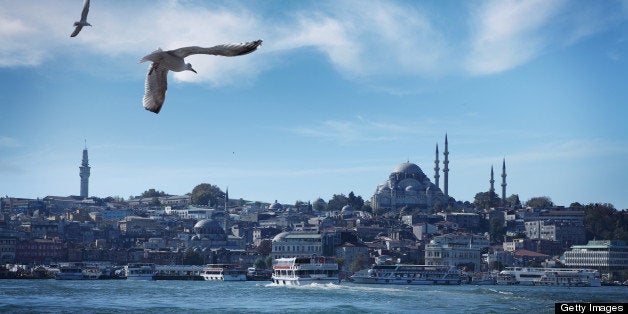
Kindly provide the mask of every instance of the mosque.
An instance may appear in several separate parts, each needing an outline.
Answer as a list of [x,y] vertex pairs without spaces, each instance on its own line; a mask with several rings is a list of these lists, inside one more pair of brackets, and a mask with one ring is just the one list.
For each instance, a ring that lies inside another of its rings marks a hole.
[[443,166],[443,175],[444,183],[442,191],[439,185],[440,173],[438,143],[436,146],[436,154],[434,172],[434,183],[426,176],[419,166],[408,161],[401,164],[394,169],[387,180],[378,186],[371,200],[371,203],[374,210],[400,209],[407,206],[413,208],[425,209],[430,208],[438,204],[445,206],[450,203],[450,198],[448,194],[449,153],[447,135],[445,135],[445,146]]

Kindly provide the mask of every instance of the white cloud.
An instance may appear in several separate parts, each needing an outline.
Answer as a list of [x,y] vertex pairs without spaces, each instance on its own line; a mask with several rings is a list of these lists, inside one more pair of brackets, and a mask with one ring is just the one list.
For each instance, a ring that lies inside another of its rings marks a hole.
[[315,138],[345,145],[356,143],[390,141],[409,135],[415,136],[423,134],[431,134],[432,131],[424,127],[410,123],[404,124],[375,121],[359,116],[351,120],[324,120],[313,126],[301,126],[291,129],[292,133],[307,137]]
[[612,16],[613,6],[587,2],[574,5],[564,0],[489,1],[472,10],[469,22],[451,21],[412,2],[369,1],[367,6],[362,1],[320,2],[289,6],[279,16],[271,4],[212,3],[189,1],[93,1],[88,20],[94,27],[87,27],[75,38],[69,38],[73,23],[80,15],[81,1],[58,0],[54,3],[35,1],[0,1],[0,67],[37,66],[59,59],[82,64],[98,57],[104,60],[92,63],[87,72],[101,66],[103,75],[139,74],[146,71],[148,65],[138,65],[137,60],[159,47],[169,49],[190,45],[209,45],[264,39],[264,46],[255,54],[234,58],[191,56],[188,61],[194,65],[198,75],[188,72],[173,74],[178,81],[208,82],[212,85],[223,85],[256,77],[260,72],[281,62],[288,56],[304,48],[311,48],[321,52],[338,71],[347,78],[371,81],[389,78],[426,78],[463,72],[478,75],[499,73],[523,64],[543,53],[549,46],[570,45],[602,30],[626,15],[624,9]]
[[547,39],[542,36],[542,31],[558,12],[563,4],[563,0],[551,1],[542,0],[524,1],[488,1],[473,17],[473,25],[471,43],[471,49],[466,65],[469,72],[480,75],[498,73],[512,68],[522,64],[537,56],[548,44]]

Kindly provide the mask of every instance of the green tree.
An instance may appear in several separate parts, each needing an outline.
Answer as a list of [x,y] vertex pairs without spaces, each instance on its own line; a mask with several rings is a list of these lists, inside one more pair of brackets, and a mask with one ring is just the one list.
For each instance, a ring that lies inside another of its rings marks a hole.
[[149,198],[158,197],[167,196],[169,195],[162,191],[158,191],[153,188],[150,189],[145,191],[141,194],[141,198]]
[[327,205],[327,210],[330,211],[339,211],[345,206],[349,204],[348,199],[345,195],[341,194],[340,195],[334,194],[332,198],[333,199],[330,199]]
[[502,243],[506,231],[503,225],[498,218],[493,218],[490,223],[490,226],[489,235],[491,243]]
[[499,198],[495,192],[491,192],[490,191],[486,192],[480,192],[475,195],[473,205],[477,208],[486,209],[499,206]]
[[364,201],[361,196],[358,196],[356,197],[353,191],[351,191],[348,196],[348,205],[350,205],[353,209],[357,210],[361,208],[364,204]]
[[512,194],[512,195],[506,198],[506,202],[505,204],[506,206],[511,207],[517,209],[522,207],[518,194]]
[[220,204],[224,203],[225,193],[219,189],[217,186],[206,183],[198,184],[192,191],[191,198],[191,204],[198,205],[213,205]]
[[353,260],[349,266],[349,270],[352,272],[356,272],[366,268],[368,261],[366,257],[362,254],[358,254],[354,260]]
[[323,211],[326,209],[327,205],[325,201],[321,198],[319,198],[315,200],[313,204],[313,209],[316,211]]
[[257,269],[259,270],[263,269],[267,269],[268,268],[266,262],[264,258],[260,257],[256,259],[253,266]]
[[525,204],[527,207],[538,208],[550,208],[554,206],[553,202],[552,202],[550,197],[546,196],[543,196],[539,197],[533,197],[526,201]]

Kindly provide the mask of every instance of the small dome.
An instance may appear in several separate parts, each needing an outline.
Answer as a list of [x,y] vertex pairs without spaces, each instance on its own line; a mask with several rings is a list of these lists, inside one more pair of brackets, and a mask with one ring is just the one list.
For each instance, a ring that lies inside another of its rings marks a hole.
[[353,212],[353,210],[352,206],[348,205],[345,205],[341,210],[342,213],[351,212]]
[[275,203],[271,204],[269,208],[269,209],[274,210],[282,210],[283,208],[283,207],[280,203],[279,204],[276,200]]
[[225,232],[217,221],[212,219],[203,219],[196,223],[194,227],[194,230],[196,234],[224,234],[224,231]]
[[289,232],[283,232],[278,234],[273,238],[272,242],[280,241],[288,235],[289,235]]

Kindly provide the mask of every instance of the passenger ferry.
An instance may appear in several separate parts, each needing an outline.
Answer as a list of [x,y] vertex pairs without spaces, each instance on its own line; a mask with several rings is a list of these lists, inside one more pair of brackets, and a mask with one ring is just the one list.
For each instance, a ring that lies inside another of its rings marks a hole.
[[454,266],[424,265],[394,264],[396,265],[374,265],[372,268],[358,272],[350,277],[351,282],[363,284],[389,284],[412,285],[460,285],[463,281],[464,276],[461,271]]
[[338,264],[333,260],[327,260],[326,258],[313,256],[314,257],[303,257],[283,258],[275,259],[273,267],[273,273],[271,277],[272,282],[279,285],[305,285],[313,283],[335,283],[339,282],[339,271]]
[[90,280],[99,279],[101,272],[99,266],[95,264],[75,263],[68,263],[60,265],[59,270],[55,275],[55,279],[62,280]]
[[204,267],[201,274],[204,280],[211,281],[246,281],[246,277],[247,273],[246,269],[230,264],[209,264]]
[[154,280],[155,271],[156,267],[154,263],[131,263],[125,266],[125,272],[127,280]]
[[201,275],[204,269],[204,266],[190,265],[157,265],[155,269],[155,273],[154,280],[205,280]]
[[597,287],[601,286],[601,283],[599,271],[592,269],[553,268],[541,268],[519,267],[508,267],[497,275],[497,285],[541,285],[546,286],[550,285],[561,286],[574,286]]

